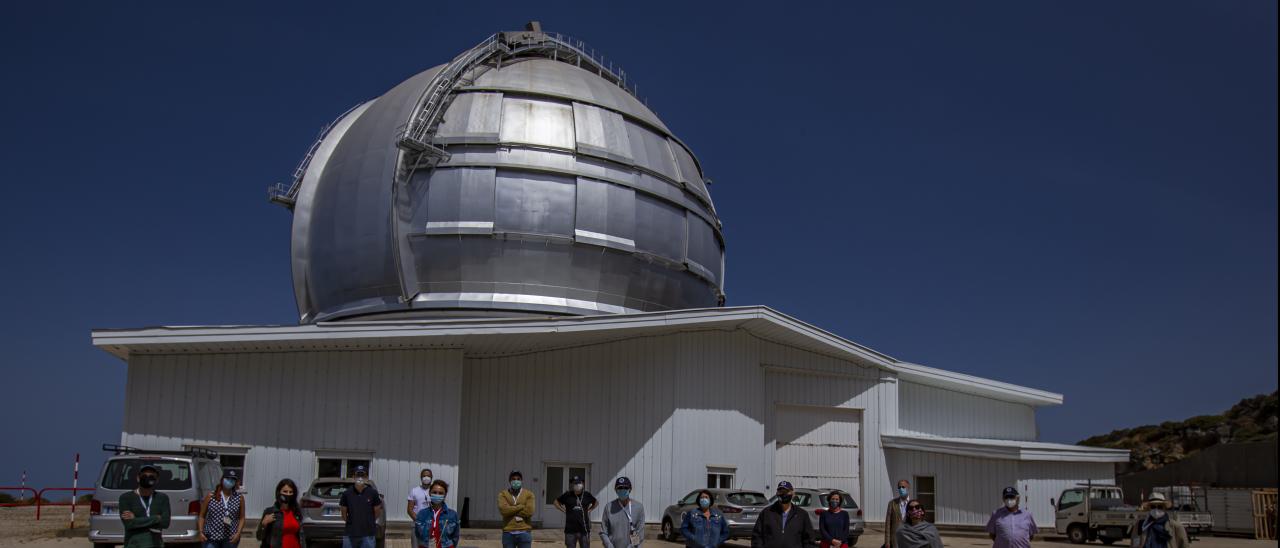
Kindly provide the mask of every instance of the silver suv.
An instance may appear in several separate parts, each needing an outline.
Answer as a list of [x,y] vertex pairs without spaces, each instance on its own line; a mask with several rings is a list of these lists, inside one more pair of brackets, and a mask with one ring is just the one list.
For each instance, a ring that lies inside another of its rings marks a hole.
[[[719,509],[729,523],[730,539],[750,537],[756,520],[761,510],[767,506],[768,499],[763,493],[747,490],[719,488],[715,489],[706,489],[715,495],[715,507]],[[661,524],[662,538],[674,542],[680,538],[680,528],[684,513],[696,507],[697,496],[701,490],[694,490],[680,500],[665,509]]]
[[[302,526],[308,541],[321,540],[341,540],[345,527],[342,517],[339,499],[344,491],[354,486],[354,478],[324,477],[315,479],[299,500],[303,515]],[[383,511],[377,521],[376,542],[378,548],[383,548],[385,543],[385,521],[387,509],[384,496],[378,491],[383,503]],[[370,479],[368,485],[378,489]]]
[[184,451],[151,451],[104,443],[103,450],[113,452],[114,456],[108,458],[96,483],[91,506],[88,540],[97,548],[104,548],[123,543],[124,529],[119,515],[118,500],[121,495],[137,488],[137,472],[146,464],[156,468],[159,474],[156,490],[164,492],[170,500],[171,525],[162,532],[164,543],[198,543],[197,520],[201,500],[215,489],[223,473],[215,452],[199,449]]

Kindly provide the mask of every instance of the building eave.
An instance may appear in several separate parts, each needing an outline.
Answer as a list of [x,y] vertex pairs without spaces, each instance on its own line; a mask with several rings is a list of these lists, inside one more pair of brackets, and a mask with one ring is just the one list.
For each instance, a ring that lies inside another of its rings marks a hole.
[[897,362],[897,366],[900,380],[1003,400],[1035,406],[1061,405],[1065,398],[1060,394],[1041,390],[925,366],[906,362]]
[[894,434],[881,434],[882,445],[887,448],[921,451],[962,456],[1024,461],[1084,462],[1104,463],[1114,463],[1129,462],[1129,451],[1030,441],[977,439],[973,438],[955,438]]

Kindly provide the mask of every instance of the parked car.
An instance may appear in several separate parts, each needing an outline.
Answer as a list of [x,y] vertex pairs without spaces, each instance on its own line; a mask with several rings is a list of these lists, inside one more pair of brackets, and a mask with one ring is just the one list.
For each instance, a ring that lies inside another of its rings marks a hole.
[[[754,491],[729,489],[707,489],[715,495],[715,507],[723,513],[729,524],[731,538],[749,538],[760,511],[767,505],[768,499],[763,493]],[[699,490],[693,491],[664,510],[662,521],[662,537],[669,541],[677,541],[680,537],[679,530],[684,512],[696,508]]]
[[[341,541],[344,531],[344,527],[339,500],[343,492],[350,488],[354,488],[354,479],[348,478],[327,477],[315,479],[299,500],[303,515],[302,527],[308,541],[317,540]],[[383,511],[377,521],[376,542],[378,548],[384,548],[386,527],[385,528],[386,511],[385,498],[379,490],[379,495],[383,502]],[[376,485],[370,480],[369,485],[377,489]]]
[[95,484],[95,491],[91,500],[88,539],[97,548],[105,548],[123,543],[124,529],[119,513],[118,500],[121,495],[137,488],[137,474],[144,465],[154,466],[159,474],[156,490],[164,493],[170,499],[171,525],[162,532],[164,544],[198,542],[197,522],[201,501],[218,486],[222,472],[216,453],[201,449],[182,451],[165,451],[145,450],[105,443],[102,450],[115,454],[106,460]]
[[[849,513],[849,528],[847,540],[849,546],[854,546],[865,529],[865,522],[862,511],[850,494],[839,489],[825,488],[818,489],[802,488],[794,489],[793,505],[802,508],[808,513],[814,529],[818,529],[819,515],[828,509],[828,496],[832,493],[840,493],[842,500],[842,508]],[[769,504],[773,504],[776,500],[776,495],[767,500]]]

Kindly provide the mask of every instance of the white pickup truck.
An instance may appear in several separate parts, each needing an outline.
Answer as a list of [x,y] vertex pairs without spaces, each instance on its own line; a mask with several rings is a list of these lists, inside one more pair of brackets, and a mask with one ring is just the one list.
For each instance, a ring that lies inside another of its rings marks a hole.
[[[1123,504],[1123,493],[1119,487],[1109,486],[1082,486],[1063,491],[1053,504],[1055,508],[1055,528],[1058,534],[1065,534],[1072,543],[1082,544],[1091,540],[1098,540],[1107,545],[1130,538],[1132,528],[1141,516],[1140,509]],[[1189,536],[1193,537],[1197,534],[1212,528],[1212,514],[1205,512],[1176,509],[1170,510],[1170,517],[1185,526]]]

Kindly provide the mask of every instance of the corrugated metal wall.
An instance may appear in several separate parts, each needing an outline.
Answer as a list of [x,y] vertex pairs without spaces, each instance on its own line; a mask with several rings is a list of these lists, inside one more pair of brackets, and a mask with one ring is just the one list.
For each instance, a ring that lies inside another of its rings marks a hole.
[[316,475],[316,451],[371,456],[371,476],[390,503],[390,519],[404,518],[403,503],[421,468],[432,467],[436,477],[454,483],[458,476],[458,449],[462,354],[460,350],[391,350],[214,354],[202,355],[134,355],[129,362],[122,444],[151,449],[178,449],[184,445],[247,446],[245,478],[250,510],[269,506],[276,481],[289,476],[303,487]]
[[1053,529],[1054,513],[1049,500],[1057,497],[1063,489],[1091,479],[1097,484],[1114,485],[1113,465],[1109,463],[1038,462],[991,459],[888,448],[889,473],[892,478],[912,480],[914,493],[915,476],[931,476],[935,478],[935,509],[936,523],[954,525],[985,525],[991,513],[1002,504],[1002,488],[1015,485],[1023,497],[1023,508],[1030,510],[1041,528],[1046,530]]
[[[513,467],[522,470],[526,485],[536,490],[542,503],[544,466],[548,462],[590,464],[590,487],[602,500],[612,500],[612,480],[625,475],[634,481],[634,496],[645,506],[647,521],[658,523],[663,509],[693,489],[705,486],[707,466],[736,468],[736,486],[769,492],[773,481],[772,415],[775,403],[864,408],[864,442],[876,456],[863,463],[863,476],[887,485],[879,452],[879,427],[872,424],[884,414],[873,406],[896,402],[877,370],[760,340],[743,332],[703,331],[495,358],[466,359],[464,390],[462,495],[472,498],[471,519],[491,522],[498,519],[494,499]],[[829,372],[805,374],[793,371],[773,373],[779,367]]]
[[992,399],[904,381],[900,383],[899,421],[901,430],[907,433],[952,437],[985,438],[1015,440],[1035,440],[1037,436],[1034,408],[1027,405],[1000,401]]

